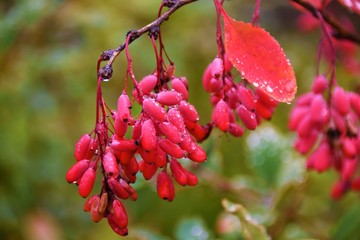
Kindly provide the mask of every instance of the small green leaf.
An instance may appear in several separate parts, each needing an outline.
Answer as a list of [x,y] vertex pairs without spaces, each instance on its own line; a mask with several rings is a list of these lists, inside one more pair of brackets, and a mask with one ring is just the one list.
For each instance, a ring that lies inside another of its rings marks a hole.
[[226,211],[235,215],[238,217],[241,223],[241,232],[245,240],[250,240],[254,239],[259,240],[270,240],[270,238],[266,231],[265,227],[257,222],[251,215],[243,205],[237,204],[231,202],[223,198],[222,203],[222,204],[224,208]]

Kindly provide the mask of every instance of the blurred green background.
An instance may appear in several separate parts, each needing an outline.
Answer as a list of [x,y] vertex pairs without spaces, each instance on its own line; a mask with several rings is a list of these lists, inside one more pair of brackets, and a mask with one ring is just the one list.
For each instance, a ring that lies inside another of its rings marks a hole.
[[[101,52],[122,43],[128,30],[139,28],[154,20],[161,0],[106,1],[84,0],[18,0],[0,2],[0,225],[0,239],[12,240],[113,239],[119,238],[109,227],[106,221],[95,224],[82,209],[84,201],[78,194],[76,186],[66,183],[64,175],[74,162],[73,151],[74,145],[81,135],[93,130],[95,119],[96,63]],[[157,198],[153,182],[144,184],[140,179],[136,185],[140,198],[135,202],[126,201],[130,222],[128,239],[244,239],[243,230],[247,230],[256,235],[256,239],[265,239],[264,226],[272,239],[360,239],[360,203],[358,194],[351,193],[335,203],[329,196],[330,187],[337,177],[333,170],[322,175],[304,172],[304,158],[296,154],[291,147],[294,135],[287,130],[287,118],[292,105],[282,104],[277,108],[272,121],[238,139],[216,132],[202,145],[208,153],[208,162],[192,170],[201,178],[197,187],[177,187],[176,197],[172,204]],[[190,102],[197,106],[203,124],[208,121],[211,113],[209,97],[201,88],[201,73],[216,54],[215,29],[215,11],[211,0],[202,0],[182,8],[162,25],[162,34],[167,51],[176,65],[177,76],[187,76],[190,83]],[[299,94],[309,90],[315,71],[315,54],[319,36],[317,32],[306,34],[296,31],[295,20],[298,13],[290,7],[286,1],[263,1],[260,23],[280,42],[291,61],[297,74]],[[130,46],[135,74],[139,78],[152,72],[155,66],[155,59],[149,37],[145,35]],[[103,85],[105,99],[110,106],[115,107],[117,97],[123,88],[126,65],[124,53],[115,60],[113,79]],[[234,18],[250,22],[254,5],[253,1],[234,0],[226,2],[225,7]],[[340,65],[337,76],[346,88],[354,87],[356,80],[343,71]],[[239,204],[233,205],[223,199]]]

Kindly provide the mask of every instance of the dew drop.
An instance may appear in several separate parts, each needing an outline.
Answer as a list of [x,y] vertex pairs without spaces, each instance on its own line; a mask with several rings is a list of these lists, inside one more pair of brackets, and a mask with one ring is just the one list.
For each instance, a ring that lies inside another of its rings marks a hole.
[[266,91],[269,91],[267,92],[272,93],[273,91],[273,90],[270,86],[266,86]]
[[110,79],[105,78],[105,80],[103,77],[102,81],[104,82],[108,82]]
[[255,86],[253,87],[258,87],[260,85],[256,82],[251,83]]

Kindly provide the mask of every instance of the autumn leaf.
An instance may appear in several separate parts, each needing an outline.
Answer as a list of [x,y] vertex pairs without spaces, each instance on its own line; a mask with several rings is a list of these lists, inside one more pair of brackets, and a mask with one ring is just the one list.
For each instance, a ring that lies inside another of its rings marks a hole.
[[295,74],[292,67],[283,50],[278,43],[268,32],[261,28],[248,23],[237,21],[229,17],[225,11],[221,7],[221,11],[224,19],[224,35],[225,39],[224,43],[226,52],[231,62],[240,73],[242,77],[267,94],[271,97],[280,102],[290,102],[294,99],[297,88]]

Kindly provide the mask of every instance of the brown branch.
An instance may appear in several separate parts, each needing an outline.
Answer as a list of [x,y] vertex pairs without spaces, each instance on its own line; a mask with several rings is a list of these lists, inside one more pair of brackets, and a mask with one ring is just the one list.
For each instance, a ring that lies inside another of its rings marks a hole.
[[[129,44],[141,36],[146,33],[152,34],[156,34],[159,29],[160,25],[165,21],[169,19],[170,15],[171,15],[176,11],[183,6],[193,2],[198,1],[199,0],[175,0],[171,1],[163,1],[164,6],[169,6],[168,10],[158,18],[152,22],[141,28],[137,30],[132,30],[127,33],[127,36],[131,34]],[[100,57],[98,61],[99,61],[98,66],[101,61],[108,61],[104,67],[98,71],[98,75],[105,79],[110,79],[112,75],[112,65],[116,58],[125,48],[126,42],[121,43],[116,49],[110,49],[103,52]]]
[[337,32],[333,33],[333,37],[340,39],[348,40],[360,45],[360,37],[347,30],[337,21],[333,17],[323,10],[317,8],[310,3],[303,0],[290,0],[300,5],[310,12],[314,17],[319,18],[318,14],[320,13],[325,22],[331,26]]

